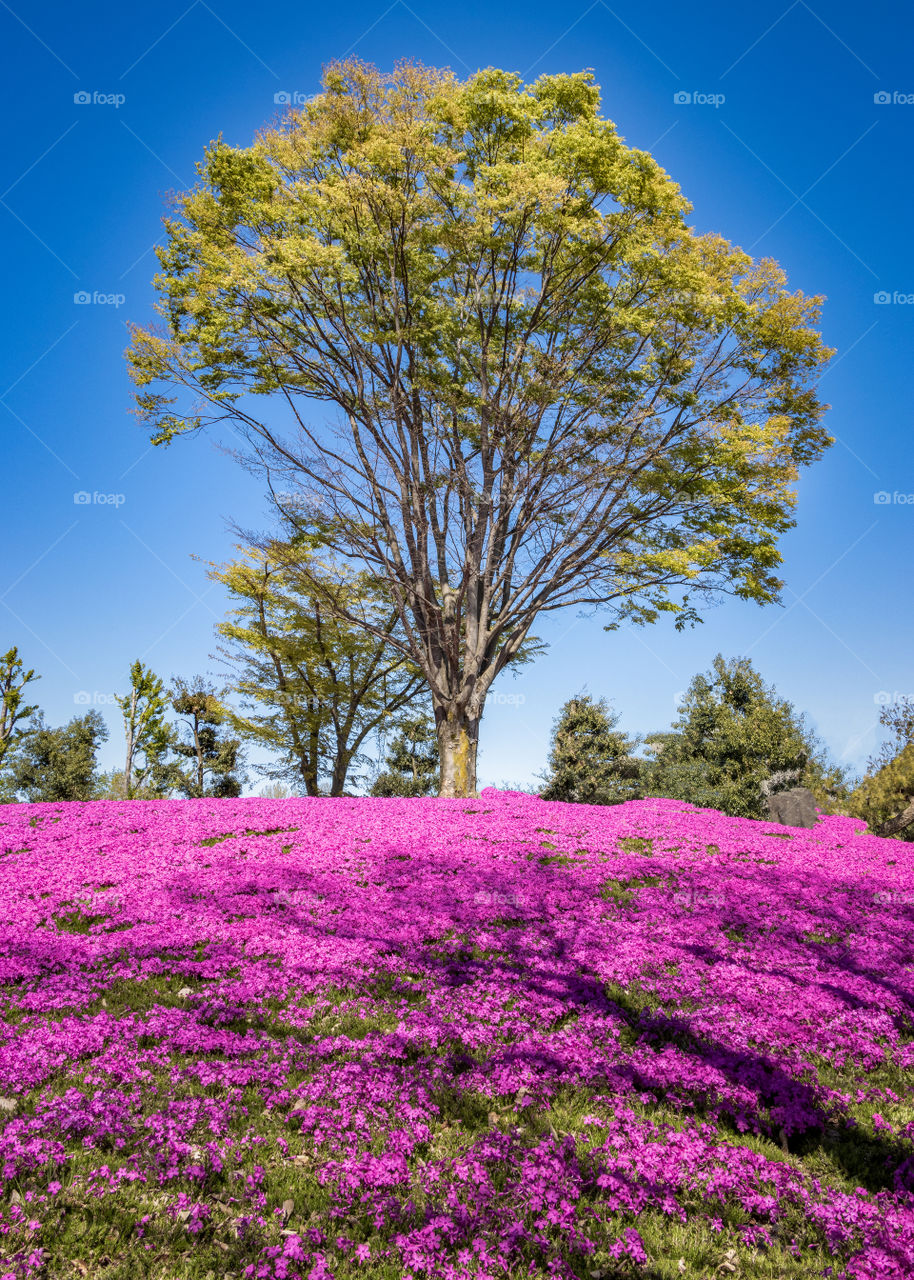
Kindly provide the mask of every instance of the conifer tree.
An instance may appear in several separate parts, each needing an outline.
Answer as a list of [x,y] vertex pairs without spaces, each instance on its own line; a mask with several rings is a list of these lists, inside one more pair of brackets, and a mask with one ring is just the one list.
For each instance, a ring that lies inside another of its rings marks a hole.
[[240,740],[226,736],[223,728],[226,713],[213,686],[198,675],[190,682],[180,679],[172,681],[171,704],[174,711],[181,719],[186,734],[174,744],[174,751],[187,761],[187,766],[176,771],[177,785],[187,798],[214,797],[235,797],[240,795],[244,775],[241,769]]
[[565,703],[555,724],[546,785],[541,794],[544,799],[606,804],[634,798],[639,794],[640,765],[633,753],[637,744],[617,727],[619,716],[604,700],[594,701],[589,695],[580,694]]
[[648,794],[674,798],[734,815],[756,818],[767,817],[762,783],[780,772],[792,775],[799,784],[810,788],[822,806],[843,786],[843,771],[827,761],[824,750],[799,712],[764,681],[747,658],[726,660],[718,653],[709,672],[697,675],[690,685],[671,733],[649,735],[646,742],[655,749],[655,758],[645,771]]
[[412,717],[401,721],[386,758],[386,768],[375,781],[370,792],[374,796],[387,797],[391,796],[414,797],[436,794],[439,786],[439,760],[434,722],[429,715]]

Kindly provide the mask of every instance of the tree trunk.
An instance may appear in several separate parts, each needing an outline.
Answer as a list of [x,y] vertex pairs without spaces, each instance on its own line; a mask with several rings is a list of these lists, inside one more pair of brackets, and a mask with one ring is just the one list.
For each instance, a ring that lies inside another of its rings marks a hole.
[[126,738],[126,754],[124,774],[124,790],[126,799],[131,799],[133,766],[133,760],[135,748],[135,731],[136,719],[137,691],[134,687],[131,696],[131,706]]
[[879,826],[874,833],[879,836],[887,837],[896,835],[914,823],[914,800],[912,800],[901,813]]
[[442,713],[436,715],[440,766],[440,797],[474,797],[476,793],[476,772],[479,720],[451,710],[450,714]]
[[350,752],[338,752],[334,764],[331,781],[330,796],[336,798],[343,797],[345,784],[350,762]]

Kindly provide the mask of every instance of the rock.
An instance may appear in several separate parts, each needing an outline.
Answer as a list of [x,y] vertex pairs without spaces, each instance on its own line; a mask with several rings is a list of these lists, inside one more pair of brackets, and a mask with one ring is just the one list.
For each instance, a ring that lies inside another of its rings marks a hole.
[[177,994],[179,999],[185,1000],[193,994],[193,988],[186,986],[180,989]]
[[818,818],[814,796],[807,788],[795,787],[785,791],[778,792],[768,797],[767,806],[770,820],[788,826],[808,828],[814,827]]
[[18,1108],[18,1102],[14,1099],[6,1097],[0,1097],[0,1111],[11,1113],[16,1111]]

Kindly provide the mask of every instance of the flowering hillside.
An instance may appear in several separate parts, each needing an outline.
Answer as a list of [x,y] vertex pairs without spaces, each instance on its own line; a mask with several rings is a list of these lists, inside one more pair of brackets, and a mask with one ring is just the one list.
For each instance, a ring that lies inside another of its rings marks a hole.
[[864,835],[851,819],[826,818],[811,832],[733,818],[662,799],[606,808],[546,803],[524,795],[486,791],[479,800],[243,800],[23,805],[0,807],[0,1278],[385,1277],[911,1277],[914,1273],[914,1119],[910,1083],[914,1052],[914,870],[910,846]]

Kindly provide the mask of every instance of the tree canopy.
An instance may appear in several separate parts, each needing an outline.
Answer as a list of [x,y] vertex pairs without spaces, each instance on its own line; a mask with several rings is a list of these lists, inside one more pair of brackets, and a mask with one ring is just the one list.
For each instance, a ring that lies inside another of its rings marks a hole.
[[[367,742],[393,725],[424,689],[422,675],[394,642],[399,632],[399,612],[366,573],[357,574],[335,566],[298,540],[271,539],[261,546],[245,545],[240,559],[211,569],[211,576],[228,588],[234,608],[217,630],[226,642],[221,651],[231,670],[231,682],[242,703],[242,711],[225,711],[234,730],[279,754],[278,764],[266,772],[290,781],[310,795],[342,795],[353,770],[361,764]],[[350,620],[355,615],[362,619],[362,626]]]
[[67,725],[55,728],[47,727],[41,712],[36,716],[35,727],[24,737],[14,757],[11,768],[11,783],[14,794],[23,794],[28,802],[83,801],[95,799],[98,782],[96,759],[98,747],[108,736],[108,730],[100,713],[93,710],[80,717],[74,717]]
[[639,796],[641,765],[634,755],[638,743],[618,728],[619,714],[602,699],[596,701],[587,694],[579,694],[564,704],[554,726],[546,785],[541,793],[544,799],[599,804],[616,803]]
[[823,806],[833,791],[840,791],[844,773],[826,760],[824,751],[802,715],[768,686],[747,658],[725,659],[718,653],[709,672],[696,675],[688,689],[671,733],[648,735],[647,742],[655,747],[655,759],[644,769],[647,793],[665,796],[736,815],[757,818],[766,816],[762,783],[780,772],[795,776],[796,781],[810,788]]
[[201,163],[199,184],[177,200],[159,256],[160,328],[134,329],[129,356],[140,410],[158,443],[223,420],[249,442],[248,461],[279,478],[301,521],[323,521],[333,551],[384,583],[400,615],[399,645],[428,681],[438,732],[444,795],[473,793],[478,732],[487,692],[543,611],[584,604],[609,610],[609,623],[654,621],[663,610],[688,624],[704,600],[722,591],[763,603],[778,598],[779,537],[792,523],[798,469],[818,458],[828,443],[816,386],[829,353],[817,333],[820,300],[789,291],[782,270],[688,224],[690,204],[649,153],[627,146],[601,110],[599,89],[589,72],[542,76],[530,85],[511,72],[489,67],[460,82],[451,72],[402,62],[391,75],[350,59],[325,70],[322,93],[241,148],[214,141]]

